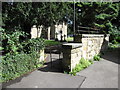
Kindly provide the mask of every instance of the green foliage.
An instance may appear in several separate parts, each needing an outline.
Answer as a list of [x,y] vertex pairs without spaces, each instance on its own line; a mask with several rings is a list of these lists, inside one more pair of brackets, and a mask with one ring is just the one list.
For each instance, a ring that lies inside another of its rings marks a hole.
[[114,25],[114,24],[118,25],[119,21],[116,22],[118,23],[115,23],[118,18],[119,20],[118,16],[119,17],[120,4],[119,3],[105,2],[80,2],[76,3],[76,10],[82,9],[81,10],[80,12],[76,12],[76,16],[77,20],[76,21],[78,22],[75,22],[79,24],[78,25],[86,26],[97,28],[103,30],[100,32],[108,33],[109,29],[110,31]]
[[69,37],[68,36],[67,41],[73,41],[75,39],[73,37]]
[[114,44],[110,43],[109,46],[109,50],[112,50],[120,47],[120,43]]
[[93,64],[94,64],[93,60],[89,60],[90,63]]
[[4,48],[0,46],[0,51],[4,49]]
[[69,72],[65,71],[62,72],[65,74],[69,74]]
[[39,51],[44,48],[45,45],[44,40],[45,39],[39,38],[31,38],[33,39],[29,39],[29,40],[22,43],[23,47],[24,54],[25,53],[31,53],[35,51],[37,52],[41,52]]
[[73,71],[68,73],[75,76],[77,72],[78,72],[88,67],[92,64],[93,64],[93,61],[91,60],[87,60],[83,58],[81,58],[79,64],[77,64],[73,70],[71,70]]
[[4,49],[3,48],[4,54],[8,53],[13,54],[18,54],[18,53],[21,49],[22,47],[20,39],[20,36],[25,36],[26,34],[25,33],[21,31],[9,32],[8,33],[3,29],[1,27],[0,31],[2,35],[1,37],[2,39],[1,38],[2,45]]
[[5,27],[3,28],[8,29],[15,30],[16,28],[20,30],[21,28],[21,30],[25,30],[32,29],[30,28],[34,25],[38,25],[36,26],[42,25],[46,27],[48,27],[56,23],[56,22],[65,21],[65,18],[64,17],[69,14],[68,18],[72,16],[71,12],[72,14],[72,7],[70,7],[71,4],[67,2],[13,2],[13,4],[7,3],[8,2],[3,2],[2,5],[2,16],[3,22]]
[[116,44],[120,42],[120,26],[119,28],[115,26],[109,31],[110,36],[111,34],[110,39],[113,44]]
[[59,45],[62,44],[58,41],[49,40],[45,40],[45,46],[50,46],[55,45]]
[[100,55],[96,55],[92,58],[96,61],[100,61],[101,60]]
[[[99,29],[100,29],[100,33],[106,33],[104,34],[109,33],[110,35],[110,42],[115,43],[120,42],[120,25],[119,27],[120,19],[120,3],[118,2],[79,2],[77,3],[76,4],[76,20],[77,18],[76,23],[77,25],[75,26],[82,25],[80,26],[92,27],[96,29],[96,28]],[[80,10],[82,11],[79,11]]]
[[30,54],[23,54],[25,53],[21,54],[13,55],[8,54],[5,56],[3,56],[2,61],[1,59],[2,65],[1,70],[2,68],[2,74],[0,74],[2,78],[1,77],[2,82],[14,79],[17,77],[18,77],[23,74],[25,74],[25,73],[30,71],[38,67],[39,62],[38,57],[39,59],[39,54],[36,52],[34,52]]
[[33,70],[34,69],[42,65],[44,63],[40,63],[39,60],[40,54],[40,50],[44,48],[44,40],[40,38],[25,40],[26,41],[21,40],[20,36],[23,36],[23,38],[26,34],[23,32],[19,31],[7,33],[4,29],[0,29],[3,38],[2,39],[2,46],[0,46],[1,49],[0,50],[3,51],[3,56],[0,57],[1,58],[0,61],[0,70],[2,70],[2,72],[0,72],[1,81],[0,82],[5,82],[9,80],[15,79],[15,78],[20,76],[21,75]]

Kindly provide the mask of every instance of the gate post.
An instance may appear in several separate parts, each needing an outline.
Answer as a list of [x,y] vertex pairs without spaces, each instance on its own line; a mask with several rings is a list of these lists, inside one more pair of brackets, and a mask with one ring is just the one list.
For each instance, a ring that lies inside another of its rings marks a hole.
[[72,71],[73,67],[74,69],[77,63],[78,64],[82,56],[82,44],[80,43],[66,43],[68,44],[64,44],[62,45],[63,51],[63,58],[62,63],[64,72],[65,71]]

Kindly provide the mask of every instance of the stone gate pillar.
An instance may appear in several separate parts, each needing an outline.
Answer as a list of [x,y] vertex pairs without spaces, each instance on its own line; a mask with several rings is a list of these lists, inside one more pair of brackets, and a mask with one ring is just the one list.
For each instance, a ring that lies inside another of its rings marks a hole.
[[65,71],[72,71],[73,67],[74,69],[77,63],[78,64],[82,56],[82,44],[80,43],[66,43],[68,44],[64,44],[62,45],[63,49],[63,58],[62,63],[64,72]]

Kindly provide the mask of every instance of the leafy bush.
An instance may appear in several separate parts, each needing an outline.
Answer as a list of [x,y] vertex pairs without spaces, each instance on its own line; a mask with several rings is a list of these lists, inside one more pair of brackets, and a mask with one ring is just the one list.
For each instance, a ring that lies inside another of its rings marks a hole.
[[72,69],[72,72],[70,72],[68,73],[75,76],[77,72],[78,72],[88,67],[95,62],[92,61],[94,60],[97,61],[101,60],[100,59],[101,54],[100,56],[100,54],[97,55],[95,55],[93,59],[93,60],[88,60],[83,58],[81,58],[79,64],[76,65],[74,69]]
[[2,82],[5,81],[11,80],[15,78],[20,76],[21,75],[34,69],[38,67],[38,64],[40,64],[39,59],[38,61],[39,55],[37,52],[34,52],[30,54],[22,54],[12,55],[8,54],[5,56],[3,56],[1,62],[2,60],[2,65],[1,70],[2,68],[2,74],[0,74],[2,78],[1,80]]
[[22,43],[23,46],[23,50],[25,53],[29,53],[27,54],[34,52],[32,51],[40,52],[40,50],[44,48],[45,44],[44,43],[44,39],[40,38],[31,38],[33,39],[29,39],[29,40]]
[[80,62],[83,68],[86,68],[91,64],[90,61],[83,58],[81,58]]
[[96,55],[92,58],[96,61],[100,61],[101,60],[100,55]]
[[93,60],[89,60],[90,63],[93,64],[94,64]]
[[120,27],[117,27],[115,26],[111,28],[109,32],[110,36],[110,41],[114,44],[118,44],[120,41]]
[[116,44],[109,43],[109,50],[112,50],[120,47],[120,43]]
[[2,38],[1,42],[2,40],[2,45],[4,53],[2,54],[8,54],[6,53],[14,54],[18,54],[18,52],[20,52],[22,48],[23,48],[21,42],[23,41],[20,41],[20,36],[26,37],[25,36],[26,34],[24,32],[20,31],[6,33],[4,29],[0,29],[0,31],[2,35],[1,38]]
[[7,33],[2,29],[0,30],[2,34],[2,45],[4,46],[0,46],[0,51],[4,51],[3,56],[0,57],[1,58],[0,61],[0,70],[2,70],[2,72],[0,72],[0,78],[1,78],[0,82],[5,82],[9,80],[15,79],[15,78],[20,76],[21,75],[33,70],[34,69],[42,65],[41,61],[40,63],[39,60],[40,54],[40,50],[44,48],[44,40],[40,38],[32,39],[30,39],[26,41],[20,40],[20,36],[25,36],[25,33],[20,31],[13,32],[11,33]]

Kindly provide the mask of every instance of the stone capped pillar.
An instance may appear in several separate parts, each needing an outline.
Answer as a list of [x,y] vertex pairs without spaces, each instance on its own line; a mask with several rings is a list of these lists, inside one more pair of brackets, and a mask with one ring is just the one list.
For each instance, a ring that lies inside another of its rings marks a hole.
[[63,49],[63,58],[62,63],[64,72],[65,71],[72,71],[73,67],[74,69],[77,63],[78,64],[82,56],[82,44],[80,43],[67,43],[62,45]]
[[88,60],[93,59],[94,56],[99,54],[101,50],[101,47],[105,44],[103,43],[104,39],[104,35],[102,34],[82,34],[82,40],[83,48],[82,46],[83,50],[83,58],[88,59]]

